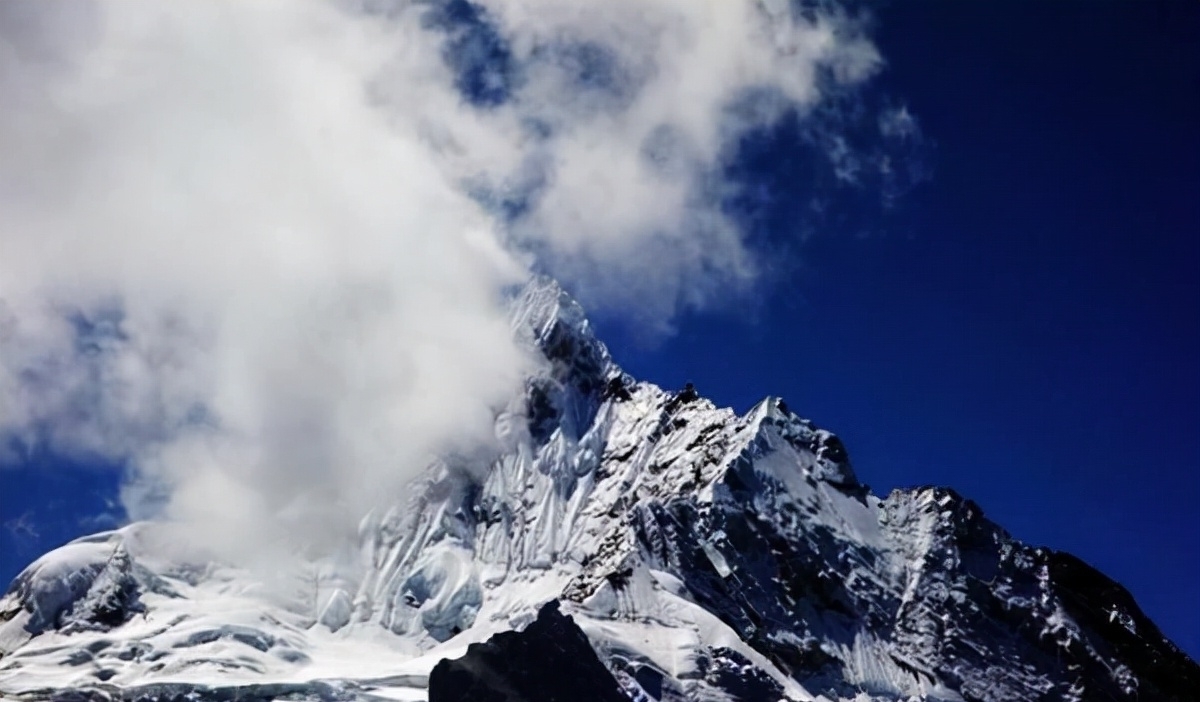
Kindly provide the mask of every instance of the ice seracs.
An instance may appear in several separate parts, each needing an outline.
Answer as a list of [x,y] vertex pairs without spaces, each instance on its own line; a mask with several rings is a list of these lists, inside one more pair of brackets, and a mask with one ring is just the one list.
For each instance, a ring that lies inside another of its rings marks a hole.
[[[429,468],[404,501],[363,519],[356,558],[297,563],[292,598],[255,585],[251,573],[154,548],[157,525],[139,525],[66,545],[29,567],[0,602],[0,691],[38,699],[68,688],[130,698],[191,689],[222,698],[259,699],[286,693],[369,699],[426,699],[430,669],[499,633],[530,627],[549,601],[569,615],[630,700],[1186,700],[1200,687],[1200,670],[1154,628],[1120,586],[1066,554],[1024,546],[984,517],[977,505],[944,488],[898,489],[882,500],[860,483],[838,438],[796,415],[780,398],[767,398],[742,415],[713,405],[692,387],[669,391],[625,375],[594,336],[581,308],[552,281],[538,278],[514,297],[513,328],[543,360],[496,422],[500,454],[484,460],[451,456]],[[98,625],[73,626],[74,611]]]

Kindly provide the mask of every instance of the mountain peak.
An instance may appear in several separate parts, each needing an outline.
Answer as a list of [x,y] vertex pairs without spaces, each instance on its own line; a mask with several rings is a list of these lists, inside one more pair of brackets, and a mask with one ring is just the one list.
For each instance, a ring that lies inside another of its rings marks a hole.
[[581,306],[565,290],[557,280],[543,275],[534,275],[514,295],[511,315],[515,329],[530,329],[536,337],[541,337],[555,322],[562,322],[573,327],[582,329],[588,325],[586,316]]
[[516,294],[511,305],[510,319],[518,336],[527,337],[552,362],[570,362],[574,356],[582,356],[602,371],[606,371],[611,361],[606,347],[596,337],[585,312],[575,299],[554,279],[546,276],[533,276]]
[[[574,300],[549,278],[535,278],[513,297],[513,327],[546,361],[496,421],[505,449],[464,472],[435,465],[401,504],[363,523],[358,557],[299,562],[266,588],[259,576],[224,565],[185,563],[150,548],[173,540],[149,537],[166,526],[149,524],[68,544],[27,568],[0,602],[0,693],[47,700],[62,690],[84,690],[100,699],[197,695],[260,702],[282,694],[330,699],[425,699],[431,670],[470,672],[469,693],[481,699],[532,699],[512,691],[544,677],[550,656],[519,654],[559,646],[595,674],[598,660],[630,700],[663,702],[757,700],[891,702],[901,700],[1191,700],[1200,681],[1200,668],[1164,638],[1119,585],[1067,555],[1024,545],[986,518],[976,504],[945,488],[898,489],[880,501],[857,479],[842,441],[769,396],[741,417],[704,399],[693,386],[674,393],[621,373]],[[500,660],[507,675],[491,674]]]

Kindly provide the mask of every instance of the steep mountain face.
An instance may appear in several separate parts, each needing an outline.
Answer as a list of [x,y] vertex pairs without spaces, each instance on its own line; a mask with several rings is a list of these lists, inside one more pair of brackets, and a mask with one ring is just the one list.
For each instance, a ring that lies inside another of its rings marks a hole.
[[[633,379],[616,367],[577,306],[551,281],[533,281],[514,304],[514,329],[545,355],[546,367],[495,421],[503,452],[486,466],[452,458],[430,468],[405,503],[363,520],[357,553],[298,564],[287,586],[260,587],[257,574],[177,553],[167,525],[140,524],[75,542],[44,556],[18,577],[0,603],[0,692],[28,699],[57,699],[63,689],[94,699],[160,699],[189,693],[211,699],[432,699],[469,689],[476,699],[554,699],[553,650],[579,652],[574,626],[629,700],[1022,700],[1195,700],[1200,694],[1200,668],[1161,635],[1122,587],[1069,555],[1023,545],[985,518],[977,505],[944,488],[897,490],[881,501],[858,481],[840,441],[769,397],[742,416],[711,404],[690,387],[674,393]],[[540,694],[522,686],[540,677],[547,681]],[[454,670],[460,687],[441,685]]]

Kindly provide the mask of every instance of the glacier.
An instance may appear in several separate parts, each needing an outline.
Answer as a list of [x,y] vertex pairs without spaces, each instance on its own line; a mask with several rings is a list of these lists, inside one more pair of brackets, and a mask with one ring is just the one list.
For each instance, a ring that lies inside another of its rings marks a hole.
[[[714,405],[689,386],[675,392],[632,378],[615,364],[578,305],[552,280],[538,277],[513,300],[512,329],[546,360],[494,422],[500,453],[486,461],[450,456],[429,467],[402,502],[364,517],[353,554],[321,559],[302,558],[267,587],[257,575],[199,553],[182,554],[172,524],[145,522],[80,539],[44,555],[19,575],[0,601],[0,696],[23,700],[438,700],[428,692],[434,668],[470,670],[472,651],[538,627],[549,606],[565,614],[629,700],[724,702],[735,700],[996,702],[1011,700],[1200,700],[1200,667],[1163,636],[1124,588],[1070,554],[1024,545],[985,517],[978,505],[945,487],[902,488],[880,499],[858,480],[841,441],[770,396],[742,415]],[[535,674],[543,660],[524,661]]]

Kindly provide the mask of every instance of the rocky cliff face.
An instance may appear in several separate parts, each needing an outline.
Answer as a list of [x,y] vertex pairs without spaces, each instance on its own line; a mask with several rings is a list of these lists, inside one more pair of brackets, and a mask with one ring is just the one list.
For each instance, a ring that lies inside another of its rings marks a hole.
[[611,673],[599,659],[585,635],[571,619],[560,612],[557,600],[542,606],[536,619],[521,632],[510,631],[497,634],[484,643],[471,645],[464,656],[453,660],[443,659],[431,671],[429,682],[429,702],[552,702],[570,700],[574,702],[629,702]]
[[[277,693],[354,698],[424,699],[437,661],[471,655],[466,647],[509,629],[547,638],[535,615],[546,601],[559,600],[627,698],[641,700],[1197,700],[1200,669],[1160,634],[1121,587],[1070,555],[1022,545],[986,518],[975,504],[944,488],[901,489],[880,500],[857,480],[841,441],[769,397],[742,416],[714,406],[691,388],[670,392],[624,375],[592,333],[579,307],[550,281],[534,281],[514,304],[514,329],[544,353],[546,364],[496,422],[503,453],[485,466],[449,459],[431,468],[407,502],[363,520],[358,558],[304,564],[313,584],[303,596],[283,599],[257,594],[245,572],[213,563],[182,562],[161,547],[163,525],[137,525],[53,551],[21,575],[0,604],[0,691],[42,699],[65,687],[128,698],[159,690],[204,690],[203,695],[266,699]],[[549,674],[540,655],[502,659],[508,673],[524,681]],[[492,690],[512,700],[513,677]]]

